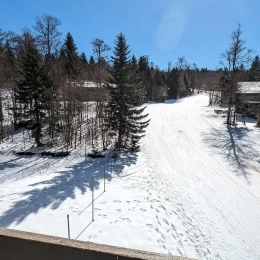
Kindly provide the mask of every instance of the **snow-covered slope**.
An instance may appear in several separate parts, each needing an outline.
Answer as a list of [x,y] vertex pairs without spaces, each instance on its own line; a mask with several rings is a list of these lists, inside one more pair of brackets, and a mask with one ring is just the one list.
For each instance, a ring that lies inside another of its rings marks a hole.
[[[103,187],[104,159],[84,159],[84,148],[76,150],[67,158],[61,159],[37,156],[29,157],[18,157],[11,152],[16,144],[0,144],[0,226],[67,237],[67,213],[70,217],[71,238],[81,240],[177,255],[181,255],[201,259],[226,259],[231,260],[260,259],[260,156],[260,130],[254,127],[254,123],[248,123],[246,128],[240,122],[237,127],[227,127],[221,115],[214,114],[213,109],[208,107],[208,96],[199,95],[163,104],[148,104],[147,109],[152,119],[146,135],[142,142],[142,151],[137,154],[121,154],[111,169],[111,159],[106,165],[106,193]],[[91,176],[94,176],[95,214],[93,223],[90,204],[92,196]]]

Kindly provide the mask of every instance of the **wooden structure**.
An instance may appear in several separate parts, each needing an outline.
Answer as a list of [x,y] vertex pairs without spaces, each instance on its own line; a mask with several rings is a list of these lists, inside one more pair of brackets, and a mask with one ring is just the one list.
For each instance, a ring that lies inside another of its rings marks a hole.
[[89,85],[88,82],[84,82],[83,84],[72,82],[71,83],[67,83],[64,87],[60,89],[60,94],[62,98],[63,101],[71,101],[75,100],[81,102],[97,102],[108,101],[108,94],[107,90],[103,87],[96,86],[98,85],[92,82]]
[[244,103],[247,111],[247,114],[255,118],[259,116],[260,112],[260,82],[239,82],[238,85],[238,92],[240,93],[240,97]]

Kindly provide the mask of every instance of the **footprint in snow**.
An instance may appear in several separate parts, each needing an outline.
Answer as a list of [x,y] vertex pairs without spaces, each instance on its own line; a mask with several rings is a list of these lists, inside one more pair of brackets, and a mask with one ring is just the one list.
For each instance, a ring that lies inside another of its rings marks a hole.
[[176,215],[177,215],[176,211],[173,210],[172,212]]
[[98,214],[98,216],[105,218],[108,216],[105,214]]
[[128,222],[132,222],[131,221],[129,218],[125,218],[121,217],[119,218]]
[[169,225],[169,222],[165,219],[163,219],[164,223],[167,223],[165,224]]
[[183,255],[183,254],[179,248],[177,248],[177,250],[182,257]]
[[110,224],[117,223],[119,221],[117,220],[113,221],[111,221]]
[[171,234],[174,239],[176,239],[176,237],[172,232]]
[[155,227],[151,224],[146,224],[146,226],[148,226],[149,228],[153,228]]
[[162,208],[166,211],[166,209],[162,204],[161,207]]

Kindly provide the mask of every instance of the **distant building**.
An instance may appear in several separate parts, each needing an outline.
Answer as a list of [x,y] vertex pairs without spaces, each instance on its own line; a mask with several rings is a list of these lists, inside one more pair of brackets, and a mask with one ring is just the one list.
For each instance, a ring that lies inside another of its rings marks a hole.
[[[238,107],[236,108],[238,108],[237,112],[244,111],[242,112],[253,117],[258,117],[258,113],[260,116],[260,82],[238,82],[237,84],[237,88],[232,90],[233,100],[238,96],[239,98],[242,102],[242,106]],[[230,89],[222,89],[221,92],[221,103],[226,103],[226,105],[229,101],[230,95]]]
[[247,112],[252,116],[257,117],[260,111],[260,82],[238,82],[238,91],[240,94],[241,99],[243,100],[246,106]]
[[241,93],[241,96],[244,101],[248,103],[259,103],[260,101],[260,82],[238,82],[238,92]]
[[70,101],[75,100],[81,102],[95,102],[108,101],[108,94],[106,89],[98,86],[98,84],[93,82],[86,82],[86,81],[81,83],[77,82],[74,82],[66,83],[65,87],[63,87],[60,91],[61,96],[64,101]]

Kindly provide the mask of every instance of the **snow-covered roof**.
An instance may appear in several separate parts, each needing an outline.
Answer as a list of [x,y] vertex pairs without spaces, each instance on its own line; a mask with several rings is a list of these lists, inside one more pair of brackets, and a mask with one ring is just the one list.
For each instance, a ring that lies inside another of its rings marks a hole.
[[260,82],[238,82],[239,89],[241,93],[253,93],[251,94],[259,93],[260,95]]
[[[90,87],[95,88],[99,86],[99,84],[95,82],[89,81],[72,81],[70,82],[66,82],[72,84],[73,86],[82,87]],[[104,85],[104,83],[101,84]]]
[[246,103],[259,104],[260,102],[260,101],[248,100],[247,99]]
[[83,86],[86,87],[98,87],[98,83],[93,82],[89,81],[85,81]]
[[[72,82],[66,82],[69,83],[73,86],[76,87],[82,87],[97,88],[99,87],[99,83],[90,81],[70,81]],[[110,84],[110,86],[117,86],[114,84]],[[105,83],[101,83],[102,86],[105,86]]]

